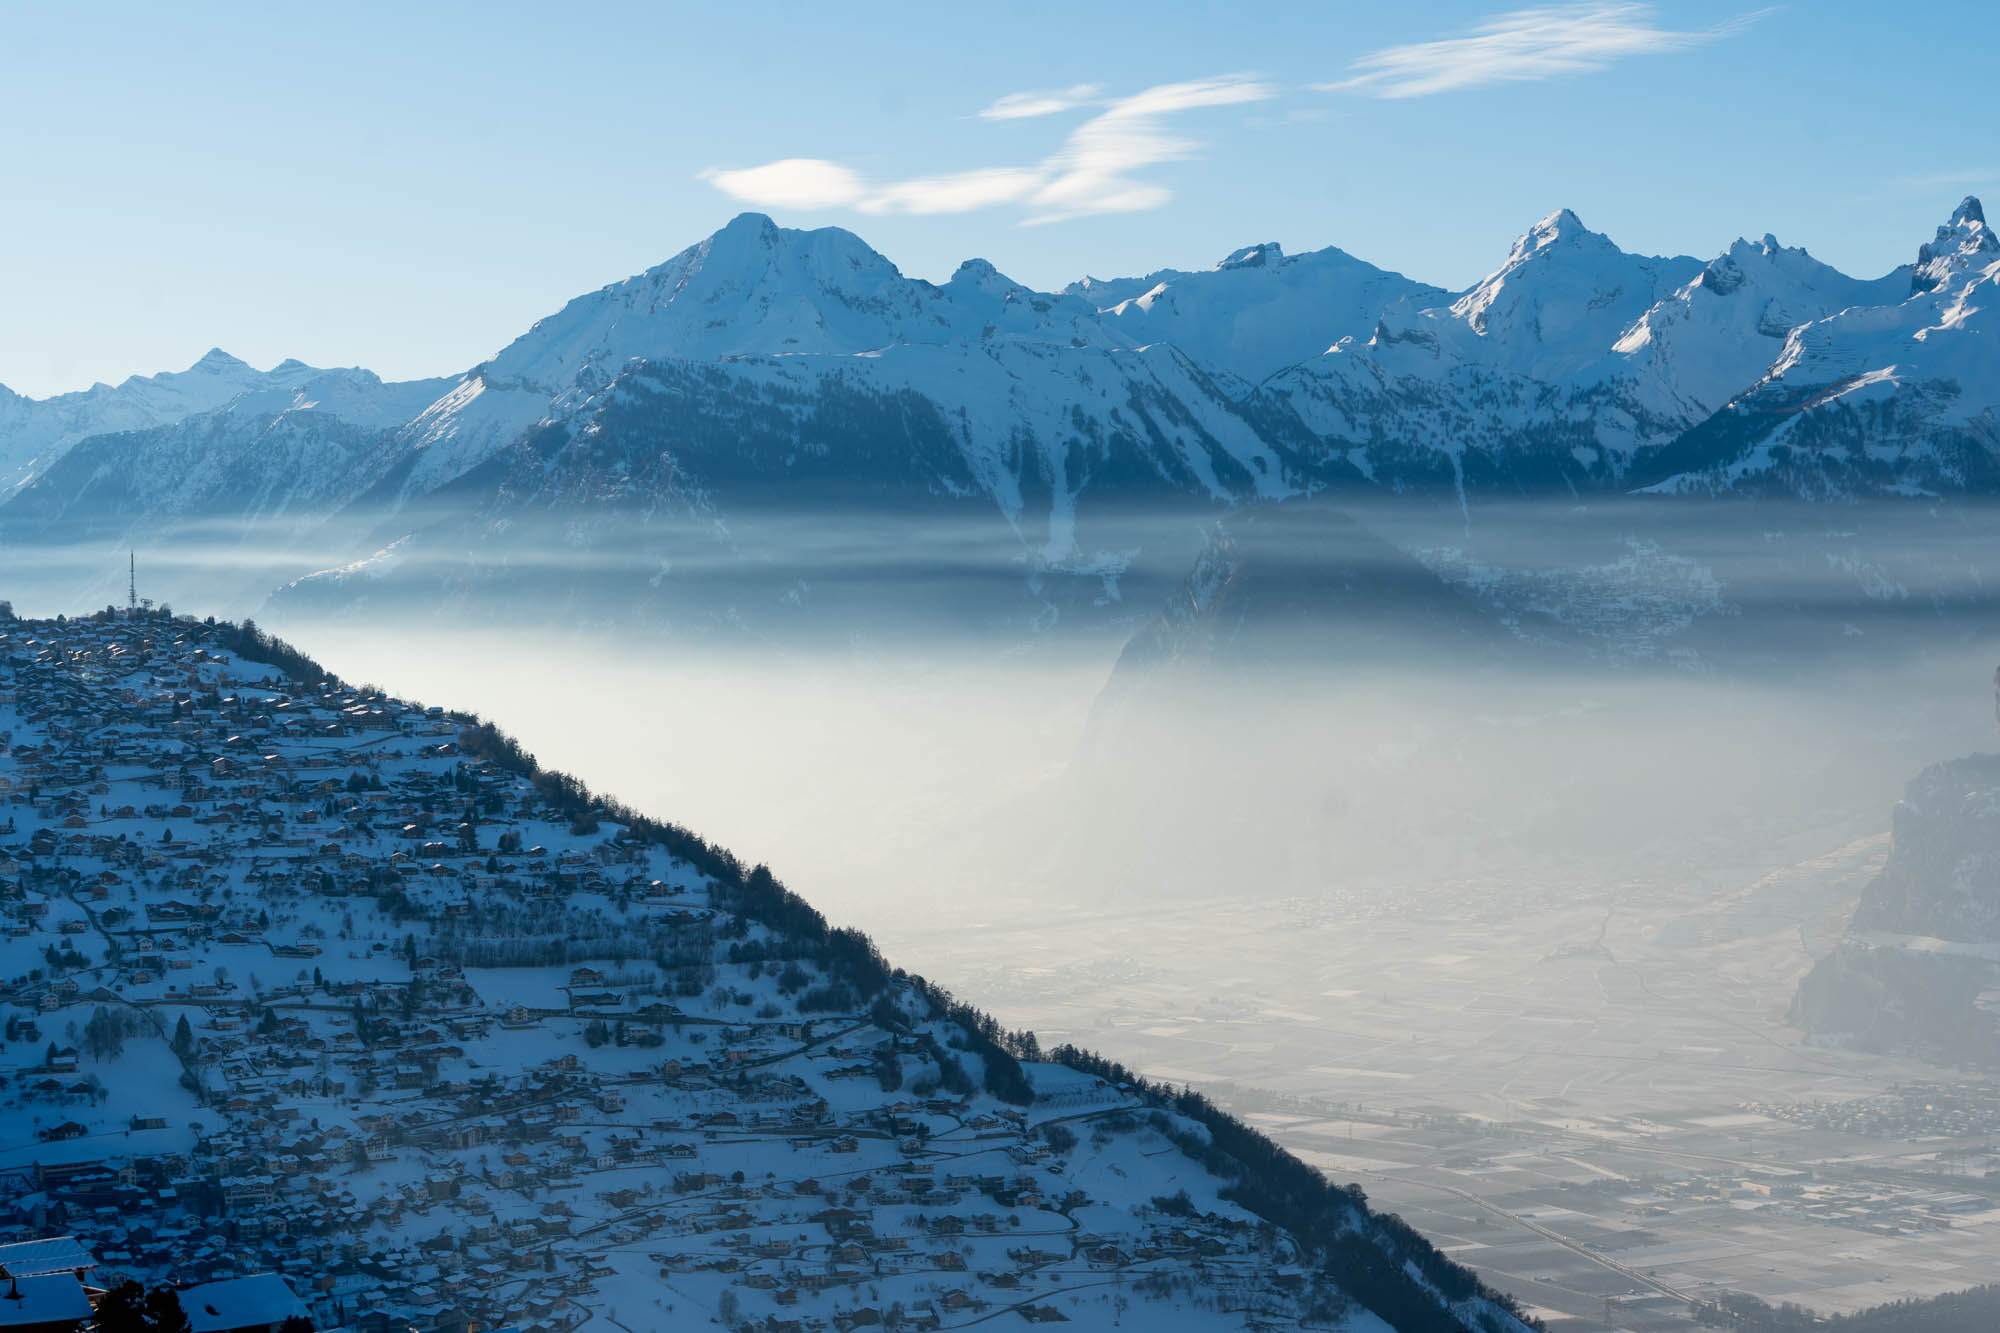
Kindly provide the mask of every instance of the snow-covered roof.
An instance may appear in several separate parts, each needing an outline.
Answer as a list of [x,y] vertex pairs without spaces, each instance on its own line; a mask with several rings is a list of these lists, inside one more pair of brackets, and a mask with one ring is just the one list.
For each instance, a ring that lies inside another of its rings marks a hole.
[[14,1278],[0,1285],[0,1328],[17,1327],[87,1320],[91,1317],[92,1310],[81,1283],[72,1273],[64,1272]]
[[69,1272],[95,1267],[95,1260],[89,1251],[73,1237],[52,1237],[0,1245],[0,1273],[20,1277]]
[[191,1286],[180,1291],[180,1301],[189,1321],[191,1333],[221,1333],[226,1330],[277,1325],[292,1316],[307,1317],[306,1307],[281,1277],[273,1272]]

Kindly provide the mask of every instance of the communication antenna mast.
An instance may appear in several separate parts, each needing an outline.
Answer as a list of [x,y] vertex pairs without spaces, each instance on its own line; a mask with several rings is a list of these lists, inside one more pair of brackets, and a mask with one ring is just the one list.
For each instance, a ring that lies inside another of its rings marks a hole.
[[138,602],[136,594],[136,551],[128,552],[128,612],[136,613]]

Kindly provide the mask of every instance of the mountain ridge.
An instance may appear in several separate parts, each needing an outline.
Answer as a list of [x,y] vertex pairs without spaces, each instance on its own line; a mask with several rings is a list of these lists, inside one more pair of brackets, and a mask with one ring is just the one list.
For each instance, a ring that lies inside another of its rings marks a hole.
[[[1771,237],[1736,242],[1712,260],[1628,254],[1565,208],[1536,222],[1486,280],[1455,294],[1377,268],[1334,248],[1288,256],[1273,242],[1240,248],[1208,271],[1169,270],[1038,293],[971,259],[942,285],[911,278],[854,234],[835,226],[800,232],[748,213],[655,267],[572,300],[461,376],[389,385],[354,371],[337,383],[291,361],[211,404],[217,460],[252,453],[287,388],[327,420],[320,458],[300,439],[293,516],[350,566],[394,545],[471,550],[509,542],[498,515],[524,507],[579,532],[606,527],[578,498],[617,489],[635,501],[617,542],[647,546],[645,475],[676,480],[652,498],[671,516],[698,494],[704,519],[730,521],[748,498],[839,513],[844,494],[943,495],[1017,542],[1029,574],[1114,568],[1131,544],[1100,533],[1119,508],[1163,496],[1194,511],[1326,490],[1443,496],[1463,507],[1490,496],[1607,493],[1788,495],[1816,499],[2000,494],[2000,323],[1989,311],[2000,282],[2000,246],[1969,198],[1905,266],[1880,279],[1854,280]],[[170,473],[175,421],[153,421],[70,457],[83,440],[6,426],[16,401],[0,401],[0,453],[21,457],[19,489],[0,508],[0,542],[37,545],[65,533],[134,545],[162,539],[192,506],[226,519],[228,490],[120,507],[97,502],[106,470],[142,478]],[[554,428],[625,469],[584,486],[535,475],[525,444]],[[757,475],[713,442],[712,423],[758,418]],[[377,441],[363,484],[342,481],[357,430]],[[885,449],[898,424],[924,418],[922,449]],[[267,588],[315,572],[289,560],[272,564]],[[911,411],[847,413],[861,401],[909,403]],[[243,377],[227,358],[204,373]]]

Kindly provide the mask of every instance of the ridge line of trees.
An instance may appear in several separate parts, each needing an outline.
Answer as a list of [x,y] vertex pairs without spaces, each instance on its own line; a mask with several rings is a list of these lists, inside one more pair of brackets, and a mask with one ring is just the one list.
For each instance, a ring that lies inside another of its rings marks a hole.
[[1987,1284],[1928,1298],[1910,1298],[1841,1315],[1823,1316],[1792,1302],[1774,1306],[1748,1295],[1732,1294],[1692,1305],[1692,1313],[1701,1324],[1734,1329],[1742,1333],[1969,1333],[2000,1328],[2000,1284]]
[[1212,1173],[1229,1181],[1220,1194],[1292,1235],[1305,1251],[1315,1254],[1337,1285],[1402,1333],[1457,1333],[1466,1325],[1437,1299],[1454,1306],[1483,1300],[1534,1330],[1543,1327],[1510,1296],[1483,1283],[1472,1270],[1451,1259],[1396,1214],[1372,1211],[1359,1184],[1336,1186],[1318,1170],[1190,1088],[1154,1082],[1097,1053],[1066,1044],[1049,1051],[1045,1058],[1129,1091],[1160,1111],[1171,1110],[1199,1124],[1208,1136],[1174,1134],[1164,1118],[1154,1124]]

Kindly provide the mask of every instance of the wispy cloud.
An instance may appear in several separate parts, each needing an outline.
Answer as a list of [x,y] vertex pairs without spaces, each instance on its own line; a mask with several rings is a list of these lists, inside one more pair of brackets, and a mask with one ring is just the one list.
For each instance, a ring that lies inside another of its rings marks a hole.
[[1770,11],[1760,10],[1704,30],[1677,30],[1657,25],[1653,5],[1637,3],[1578,3],[1516,10],[1499,15],[1461,36],[1390,47],[1365,56],[1351,64],[1352,76],[1342,81],[1312,85],[1316,90],[1364,93],[1383,98],[1417,97],[1505,82],[1533,81],[1601,69],[1626,56],[1686,51],[1738,32]]
[[1059,151],[1042,165],[1048,178],[1031,200],[1041,211],[1027,220],[1031,225],[1092,213],[1141,211],[1159,207],[1172,197],[1166,187],[1134,177],[1143,168],[1189,157],[1200,145],[1168,131],[1167,119],[1182,111],[1266,100],[1275,94],[1267,84],[1248,76],[1234,75],[1154,87],[1108,104],[1107,109],[1076,128]]
[[1068,111],[1088,104],[1102,93],[1101,85],[1079,84],[1063,90],[1038,90],[1019,92],[1003,96],[976,114],[982,119],[1005,120],[1037,117]]
[[749,168],[730,170],[708,169],[699,176],[730,196],[773,207],[812,209],[851,206],[861,201],[868,192],[861,178],[853,171],[835,162],[808,158],[788,158]]
[[978,168],[956,173],[910,179],[879,186],[858,200],[856,206],[866,213],[946,214],[967,212],[1017,202],[1035,193],[1043,185],[1044,177],[1037,168]]
[[1169,129],[1170,118],[1187,111],[1268,100],[1276,94],[1270,85],[1253,76],[1238,74],[1156,86],[1122,98],[1098,99],[1096,86],[1082,85],[1067,90],[1026,92],[1003,97],[977,114],[987,120],[1006,120],[1052,115],[1093,105],[1098,111],[1075,127],[1055,153],[1032,165],[980,167],[944,174],[872,183],[839,162],[795,157],[745,169],[705,171],[701,178],[736,199],[761,207],[848,208],[871,214],[950,214],[1002,206],[1022,208],[1024,226],[1095,214],[1140,211],[1160,207],[1172,198],[1170,189],[1143,174],[1147,168],[1193,156],[1201,144]]

